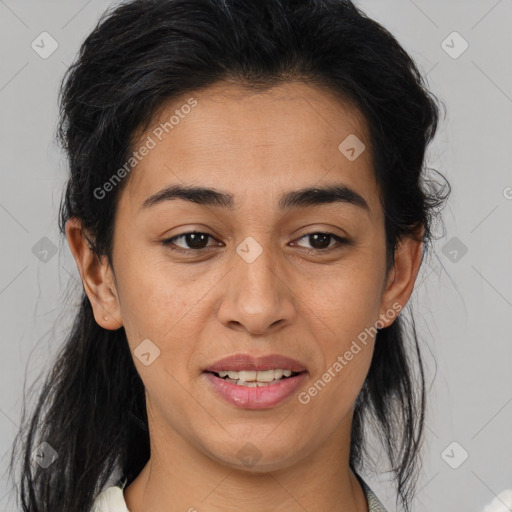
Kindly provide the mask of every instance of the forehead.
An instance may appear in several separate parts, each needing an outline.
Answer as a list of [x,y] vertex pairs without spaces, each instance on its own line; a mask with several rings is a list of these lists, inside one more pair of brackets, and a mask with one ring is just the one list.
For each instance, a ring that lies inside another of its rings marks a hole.
[[[273,191],[339,182],[358,189],[372,208],[377,192],[373,171],[367,125],[363,115],[348,102],[343,101],[327,89],[298,82],[284,83],[263,91],[255,91],[236,84],[221,82],[195,93],[185,94],[162,105],[146,131],[137,133],[134,146],[135,151],[145,144],[152,147],[131,172],[127,189],[132,202],[142,205],[145,199],[165,186],[184,183],[232,190],[237,197],[236,190],[246,195],[261,193],[263,198]],[[347,144],[362,153],[354,160],[347,158]]]

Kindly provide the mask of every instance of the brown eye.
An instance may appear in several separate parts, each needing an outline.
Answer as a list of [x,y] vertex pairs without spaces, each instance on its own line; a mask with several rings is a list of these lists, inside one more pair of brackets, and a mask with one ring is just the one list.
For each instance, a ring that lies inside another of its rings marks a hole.
[[316,233],[312,233],[305,235],[298,240],[301,240],[307,238],[311,246],[310,248],[314,250],[322,251],[326,249],[330,249],[336,245],[336,242],[333,246],[329,244],[333,240],[337,242],[341,245],[347,244],[350,242],[346,239],[338,236],[331,233],[326,233],[318,232]]
[[[176,250],[182,252],[199,251],[208,247],[207,245],[208,239],[213,237],[207,233],[194,231],[181,234],[162,241],[163,245],[168,247],[173,250]],[[184,247],[176,244],[176,241],[182,239],[186,246]],[[179,248],[172,247],[173,245],[178,247]]]

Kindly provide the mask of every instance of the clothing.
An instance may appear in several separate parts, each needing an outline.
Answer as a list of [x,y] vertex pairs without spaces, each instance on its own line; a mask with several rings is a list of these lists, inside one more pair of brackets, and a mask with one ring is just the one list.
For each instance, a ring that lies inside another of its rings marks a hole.
[[[123,491],[127,482],[127,478],[121,477],[114,486],[112,486],[102,491],[95,499],[91,512],[130,512],[124,499]],[[377,497],[363,479],[356,473],[355,474],[362,487],[368,502],[369,506],[368,512],[387,512],[382,504]]]

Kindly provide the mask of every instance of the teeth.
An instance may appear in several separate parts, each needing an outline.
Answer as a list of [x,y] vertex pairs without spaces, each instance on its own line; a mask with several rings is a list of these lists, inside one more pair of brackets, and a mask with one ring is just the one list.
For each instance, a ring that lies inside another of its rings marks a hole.
[[[257,381],[262,383],[265,382],[270,382],[275,379],[275,374],[274,370],[270,370],[254,372],[250,372],[252,373],[257,373],[256,378]],[[240,379],[247,381],[250,380],[254,380],[252,379],[248,379],[241,375],[246,372],[240,372]]]
[[260,372],[252,371],[241,371],[239,372],[235,372],[233,373],[238,373],[238,379],[245,382],[252,382],[258,380],[256,375]]
[[223,378],[227,377],[232,380],[237,380],[239,385],[242,382],[247,383],[249,387],[253,387],[260,383],[268,383],[282,378],[283,377],[290,377],[293,372],[287,369],[269,369],[271,370],[257,371],[218,371],[219,377]]

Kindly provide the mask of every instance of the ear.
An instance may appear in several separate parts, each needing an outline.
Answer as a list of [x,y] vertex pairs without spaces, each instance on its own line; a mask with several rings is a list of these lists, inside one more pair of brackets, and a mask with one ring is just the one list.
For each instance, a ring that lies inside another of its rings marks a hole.
[[81,276],[84,288],[91,304],[96,322],[105,329],[114,330],[122,326],[119,302],[113,272],[109,264],[106,255],[100,257],[96,254],[85,236],[79,219],[71,218],[66,222],[65,228],[67,240]]
[[[407,303],[412,293],[423,256],[423,244],[422,242],[424,230],[422,226],[414,238],[410,236],[406,236],[401,238],[395,251],[394,260],[394,265],[390,270],[385,285],[381,300],[380,314],[379,319],[385,328],[392,324],[397,315]],[[385,313],[390,311],[394,311],[393,316]]]

